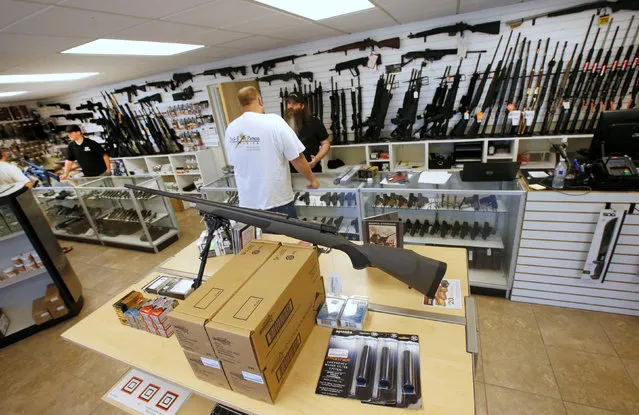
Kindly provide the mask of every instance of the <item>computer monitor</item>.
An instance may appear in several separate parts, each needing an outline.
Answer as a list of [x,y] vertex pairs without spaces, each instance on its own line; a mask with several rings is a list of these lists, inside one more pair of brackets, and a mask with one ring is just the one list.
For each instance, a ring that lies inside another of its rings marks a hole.
[[594,134],[589,150],[589,157],[592,161],[615,154],[627,155],[635,160],[639,160],[639,108],[635,109],[614,111],[606,111],[602,112],[597,129]]

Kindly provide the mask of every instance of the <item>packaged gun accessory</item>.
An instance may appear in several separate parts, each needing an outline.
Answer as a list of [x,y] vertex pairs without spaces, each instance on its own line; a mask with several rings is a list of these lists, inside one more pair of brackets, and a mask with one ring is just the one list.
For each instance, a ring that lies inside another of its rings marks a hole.
[[325,301],[316,318],[317,325],[334,328],[337,328],[340,316],[347,300],[345,297],[337,296],[327,296]]

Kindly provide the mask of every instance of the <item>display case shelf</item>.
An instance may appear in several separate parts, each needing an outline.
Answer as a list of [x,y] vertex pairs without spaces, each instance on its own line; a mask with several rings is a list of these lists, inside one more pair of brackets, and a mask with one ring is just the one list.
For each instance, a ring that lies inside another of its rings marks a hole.
[[0,242],[7,241],[12,239],[16,237],[25,235],[26,234],[22,231],[18,231],[20,232],[16,232],[0,237]]
[[473,269],[469,269],[469,280],[473,286],[488,288],[502,289],[506,289],[508,285],[508,279],[506,274],[501,270]]
[[39,268],[29,272],[22,272],[18,274],[13,278],[7,279],[0,281],[0,289],[2,289],[24,281],[28,280],[32,278],[37,277],[47,272],[46,268]]
[[468,237],[463,239],[461,238],[455,238],[449,237],[443,238],[434,235],[416,236],[404,235],[404,242],[408,244],[423,245],[455,246],[464,247],[476,247],[483,248],[504,249],[504,244],[501,235],[491,235],[485,240],[480,237],[473,240]]

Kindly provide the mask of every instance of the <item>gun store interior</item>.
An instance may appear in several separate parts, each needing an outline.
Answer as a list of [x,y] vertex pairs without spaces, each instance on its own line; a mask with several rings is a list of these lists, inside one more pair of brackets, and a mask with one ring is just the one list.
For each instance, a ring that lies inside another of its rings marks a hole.
[[0,405],[2,414],[310,414],[361,413],[630,415],[639,413],[639,67],[639,1],[633,0],[357,0],[345,1],[223,0],[103,2],[87,1],[1,0],[0,5],[0,227]]

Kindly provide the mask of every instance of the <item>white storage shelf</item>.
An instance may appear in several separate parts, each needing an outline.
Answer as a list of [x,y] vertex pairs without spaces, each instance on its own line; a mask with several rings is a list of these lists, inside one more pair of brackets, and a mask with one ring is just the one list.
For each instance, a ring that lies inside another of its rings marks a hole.
[[[482,157],[468,157],[460,156],[455,159],[455,163],[474,162],[485,162],[511,160],[516,161],[521,145],[526,146],[528,142],[537,141],[545,146],[548,141],[557,142],[576,140],[587,140],[592,138],[591,134],[583,135],[557,135],[541,136],[507,137],[457,138],[438,140],[424,140],[416,141],[346,144],[332,146],[328,158],[333,159],[341,158],[347,164],[357,164],[364,160],[368,164],[390,163],[390,171],[406,170],[398,165],[400,161],[408,161],[422,163],[425,169],[429,169],[428,156],[430,152],[439,152],[452,153],[454,143],[478,143],[476,151],[482,151]],[[487,149],[490,142],[510,142],[510,152],[488,155]],[[370,158],[370,153],[376,151],[386,151],[390,156],[388,160],[376,160]],[[555,164],[545,163],[522,164],[522,168],[553,168]],[[406,154],[413,154],[409,159]],[[448,149],[444,152],[442,148]]]

